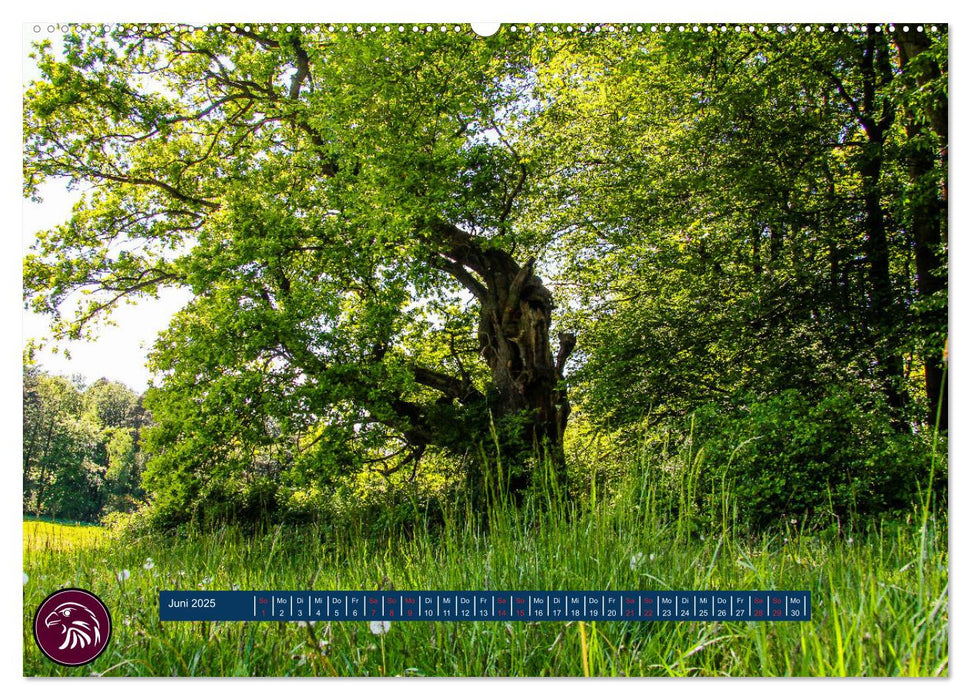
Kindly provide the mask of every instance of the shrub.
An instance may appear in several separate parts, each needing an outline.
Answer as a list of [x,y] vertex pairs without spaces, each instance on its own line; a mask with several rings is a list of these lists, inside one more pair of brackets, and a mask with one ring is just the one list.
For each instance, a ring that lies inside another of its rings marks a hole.
[[[694,443],[704,449],[704,465],[698,476],[698,493],[706,496],[709,510],[719,502],[723,485],[730,486],[739,518],[748,526],[763,527],[791,517],[814,520],[870,515],[910,507],[928,483],[932,461],[931,436],[925,431],[903,429],[894,425],[888,406],[859,390],[833,387],[816,401],[793,389],[766,399],[736,402],[732,409],[711,405],[699,410],[694,417]],[[938,447],[934,488],[939,497],[946,497],[946,449]]]

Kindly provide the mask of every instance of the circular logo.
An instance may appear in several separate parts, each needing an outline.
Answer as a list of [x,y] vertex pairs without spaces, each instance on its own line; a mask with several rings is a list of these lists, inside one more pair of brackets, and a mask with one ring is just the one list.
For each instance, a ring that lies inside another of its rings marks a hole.
[[33,629],[36,642],[43,653],[54,662],[67,666],[77,666],[89,663],[98,657],[106,647],[111,635],[111,620],[108,610],[99,597],[84,589],[71,588],[57,591],[48,596],[39,607],[35,615]]

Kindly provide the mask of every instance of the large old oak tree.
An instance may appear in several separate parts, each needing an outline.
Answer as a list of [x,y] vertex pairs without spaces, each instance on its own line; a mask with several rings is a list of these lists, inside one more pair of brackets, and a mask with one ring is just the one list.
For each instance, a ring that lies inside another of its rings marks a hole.
[[[63,58],[44,46],[37,57],[42,76],[25,95],[26,188],[34,196],[45,180],[62,179],[85,193],[69,222],[42,235],[24,270],[31,307],[52,315],[60,337],[79,337],[121,301],[155,294],[165,286],[187,286],[194,296],[156,346],[152,361],[164,378],[154,403],[158,432],[156,474],[180,475],[189,491],[211,474],[249,460],[322,473],[364,465],[386,472],[414,468],[429,447],[461,456],[492,448],[512,467],[535,450],[562,466],[562,436],[570,410],[562,372],[576,340],[566,332],[550,343],[554,299],[536,270],[543,237],[519,222],[519,202],[534,185],[528,160],[517,148],[520,116],[531,108],[525,50],[512,43],[426,31],[365,36],[299,27],[168,27],[84,28],[65,36]],[[517,494],[529,484],[528,470],[507,469],[506,484]]]

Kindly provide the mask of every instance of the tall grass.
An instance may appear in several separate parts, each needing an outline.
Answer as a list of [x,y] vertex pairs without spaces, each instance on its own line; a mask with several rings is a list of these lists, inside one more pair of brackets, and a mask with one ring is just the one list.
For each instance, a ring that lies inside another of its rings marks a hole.
[[25,519],[23,525],[23,542],[25,559],[30,555],[42,550],[49,550],[60,551],[77,547],[87,549],[97,545],[107,537],[104,529],[95,525],[72,523],[65,521],[56,521],[33,518]]
[[[739,535],[727,516],[718,527],[687,522],[687,510],[673,520],[659,504],[654,482],[645,470],[608,498],[591,492],[582,502],[566,502],[548,488],[522,508],[495,506],[484,522],[458,507],[446,512],[444,524],[375,537],[353,521],[341,528],[277,526],[251,536],[231,527],[183,532],[177,537],[97,537],[69,547],[48,546],[25,530],[24,675],[271,676],[940,676],[948,674],[947,520],[920,504],[910,517],[819,534],[791,526],[774,534]],[[814,611],[809,622],[554,622],[498,623],[394,622],[385,636],[372,635],[366,622],[300,624],[271,622],[251,623],[159,622],[157,609],[159,589],[231,589],[245,589],[739,589],[810,589]],[[106,652],[88,667],[57,667],[39,652],[29,631],[33,612],[47,594],[67,585],[89,588],[104,599],[114,620],[114,635]],[[703,457],[696,455],[686,465],[685,488],[689,489]],[[721,497],[730,504],[728,485]]]

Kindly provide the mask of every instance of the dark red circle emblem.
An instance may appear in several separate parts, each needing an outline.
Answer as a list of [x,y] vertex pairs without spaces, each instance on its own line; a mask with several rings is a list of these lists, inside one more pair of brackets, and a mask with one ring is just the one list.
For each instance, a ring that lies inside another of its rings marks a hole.
[[57,591],[48,596],[39,607],[34,618],[33,631],[36,642],[43,653],[54,662],[67,666],[77,666],[89,663],[98,657],[106,648],[112,629],[110,614],[100,598],[85,589],[70,588]]

